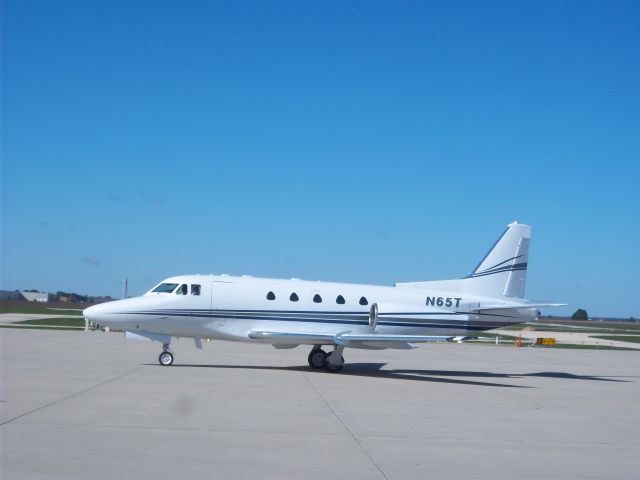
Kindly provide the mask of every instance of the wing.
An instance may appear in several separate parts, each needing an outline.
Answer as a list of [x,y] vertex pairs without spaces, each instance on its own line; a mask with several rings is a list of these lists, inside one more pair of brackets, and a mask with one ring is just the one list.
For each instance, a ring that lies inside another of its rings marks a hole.
[[274,342],[274,346],[278,344],[283,344],[290,345],[294,344],[327,345],[338,345],[352,348],[371,349],[383,349],[387,348],[404,349],[410,349],[412,343],[449,341],[454,337],[450,336],[399,335],[373,334],[352,334],[347,332],[335,334],[325,334],[307,333],[303,334],[282,332],[250,331],[248,337],[254,339],[270,340]]
[[303,344],[316,345],[333,344],[333,342],[335,335],[329,334],[303,333],[271,332],[265,331],[251,331],[247,334],[249,338],[254,339],[272,340],[284,344]]

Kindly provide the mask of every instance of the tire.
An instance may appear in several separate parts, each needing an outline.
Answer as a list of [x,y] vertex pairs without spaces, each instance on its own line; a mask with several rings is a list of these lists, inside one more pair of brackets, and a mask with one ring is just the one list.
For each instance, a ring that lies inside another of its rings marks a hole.
[[171,366],[174,360],[173,355],[169,352],[164,351],[160,354],[158,358],[160,365],[165,366]]
[[329,355],[330,354],[328,354],[325,359],[325,369],[329,372],[338,372],[342,370],[345,362],[343,356],[341,356],[341,361],[340,365],[334,365],[330,363],[328,359]]
[[308,357],[308,363],[311,368],[316,370],[321,369],[325,367],[326,359],[327,354],[321,349],[313,349]]

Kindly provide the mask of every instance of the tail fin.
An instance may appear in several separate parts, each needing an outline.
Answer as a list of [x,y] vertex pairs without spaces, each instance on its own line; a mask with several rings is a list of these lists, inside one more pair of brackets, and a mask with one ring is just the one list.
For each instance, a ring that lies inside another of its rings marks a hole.
[[514,222],[508,226],[503,234],[471,273],[466,277],[468,286],[473,293],[495,296],[500,295],[508,297],[523,298],[524,296],[529,246],[532,227]]
[[396,283],[396,287],[402,287],[438,289],[460,291],[480,296],[499,297],[524,298],[525,285],[531,227],[527,225],[515,223],[510,224],[501,236],[472,272],[463,279],[419,282]]

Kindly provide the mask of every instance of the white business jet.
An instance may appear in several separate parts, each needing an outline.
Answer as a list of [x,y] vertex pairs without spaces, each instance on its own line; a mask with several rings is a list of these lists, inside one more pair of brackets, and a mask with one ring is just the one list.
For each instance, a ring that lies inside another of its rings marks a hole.
[[[394,287],[340,283],[215,275],[187,275],[168,278],[142,296],[95,305],[84,310],[84,317],[91,322],[126,332],[124,337],[160,342],[164,346],[158,360],[161,365],[170,366],[175,359],[169,345],[172,338],[192,337],[197,348],[202,348],[202,339],[214,339],[268,343],[277,348],[291,348],[301,345],[313,345],[307,360],[311,368],[338,372],[344,365],[343,351],[346,347],[367,349],[412,348],[413,343],[458,339],[479,332],[535,319],[539,307],[558,306],[562,304],[524,301],[524,292],[531,227],[513,222],[471,273],[462,279],[402,283],[396,283]],[[330,353],[325,352],[323,346],[333,347]]]

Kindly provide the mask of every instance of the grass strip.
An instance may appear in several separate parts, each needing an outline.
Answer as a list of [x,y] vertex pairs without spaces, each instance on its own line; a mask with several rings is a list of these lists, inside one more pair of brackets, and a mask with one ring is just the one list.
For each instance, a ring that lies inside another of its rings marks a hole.
[[602,336],[598,335],[599,336],[590,336],[593,338],[605,340],[620,341],[634,343],[640,343],[640,336],[634,335],[636,336],[628,335],[613,335],[609,336],[603,335]]
[[83,309],[91,304],[76,304],[72,307],[58,306],[52,305],[48,303],[30,302],[8,302],[6,303],[0,302],[0,313],[36,314],[72,315],[81,317]]
[[79,318],[59,318],[41,319],[25,320],[11,323],[10,325],[23,325],[49,327],[56,327],[85,328],[85,321],[83,317]]
[[41,325],[35,326],[22,325],[10,324],[0,324],[0,328],[7,328],[29,330],[54,330],[61,331],[59,330],[66,331],[83,331],[84,327],[81,328],[77,327],[72,327],[40,326]]
[[554,349],[552,348],[567,349],[575,349],[598,350],[609,350],[632,351],[640,351],[640,350],[632,348],[620,347],[605,346],[601,345],[577,344],[556,343],[555,345],[536,345],[532,348]]

